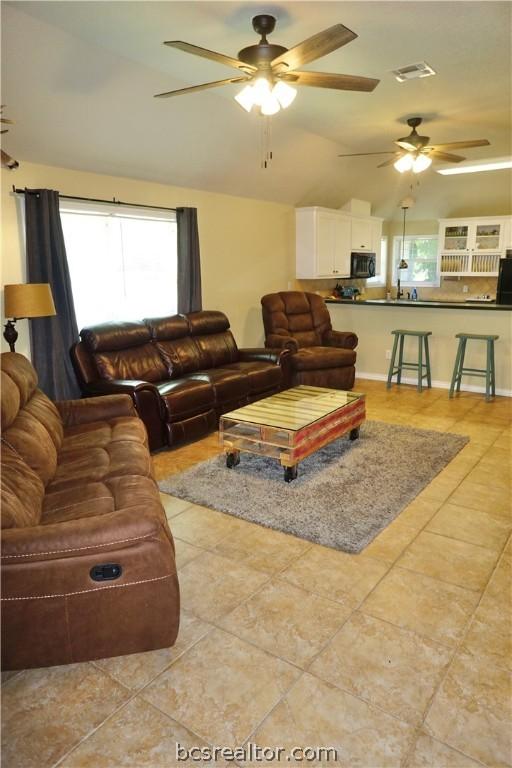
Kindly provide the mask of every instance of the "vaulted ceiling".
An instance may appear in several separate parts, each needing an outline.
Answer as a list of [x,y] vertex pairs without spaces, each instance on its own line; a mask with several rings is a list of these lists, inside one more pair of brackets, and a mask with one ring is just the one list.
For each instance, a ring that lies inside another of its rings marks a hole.
[[[9,152],[20,159],[300,205],[311,204],[338,206],[351,196],[372,200],[376,212],[390,217],[412,181],[391,168],[376,170],[379,158],[340,159],[338,153],[392,149],[392,140],[408,132],[404,120],[415,114],[426,117],[421,132],[431,136],[434,143],[488,137],[492,146],[468,150],[471,160],[511,154],[510,2],[284,2],[280,4],[253,2],[7,2],[2,4],[2,101],[8,105],[6,114],[17,121],[4,142]],[[279,21],[270,41],[289,47],[332,24],[342,23],[359,34],[355,41],[304,68],[314,70],[377,77],[382,81],[373,93],[355,93],[301,87],[292,106],[272,119],[273,162],[268,170],[260,169],[260,117],[243,112],[232,97],[241,86],[229,85],[224,88],[163,100],[153,99],[154,93],[232,76],[233,70],[161,45],[164,40],[179,39],[231,55],[257,41],[250,19],[260,12],[271,12]],[[510,178],[507,172],[466,177],[441,178],[432,168],[420,176],[421,192],[438,215],[456,214],[469,190],[482,189],[482,206],[491,212],[494,199],[503,200]],[[425,59],[437,72],[437,76],[398,84],[390,70]]]

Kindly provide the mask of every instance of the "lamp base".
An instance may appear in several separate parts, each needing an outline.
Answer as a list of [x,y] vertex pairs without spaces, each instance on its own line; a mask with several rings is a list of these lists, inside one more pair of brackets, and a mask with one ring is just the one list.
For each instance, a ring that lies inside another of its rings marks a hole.
[[18,333],[15,326],[15,321],[11,320],[8,320],[4,327],[3,335],[5,339],[9,346],[11,352],[15,352],[15,344],[18,338]]

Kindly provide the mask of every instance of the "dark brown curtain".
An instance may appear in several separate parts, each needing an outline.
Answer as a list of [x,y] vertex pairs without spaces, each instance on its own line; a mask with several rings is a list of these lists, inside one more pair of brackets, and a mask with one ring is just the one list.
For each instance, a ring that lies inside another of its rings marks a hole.
[[177,290],[178,302],[178,313],[185,313],[198,311],[202,309],[200,251],[197,217],[197,208],[177,208],[177,252],[178,286]]
[[25,209],[27,268],[27,282],[50,283],[57,314],[53,317],[33,319],[29,321],[33,364],[38,373],[40,387],[52,400],[79,398],[80,393],[72,367],[69,352],[71,345],[79,338],[59,208],[59,196],[57,191],[42,189],[35,190],[25,189]]

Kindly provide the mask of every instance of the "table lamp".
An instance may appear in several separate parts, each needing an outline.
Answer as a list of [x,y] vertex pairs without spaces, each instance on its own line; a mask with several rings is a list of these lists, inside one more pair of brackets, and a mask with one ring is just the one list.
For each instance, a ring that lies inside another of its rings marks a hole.
[[4,285],[4,314],[6,318],[12,318],[7,321],[3,335],[9,346],[11,352],[15,352],[15,344],[19,335],[14,325],[18,319],[54,316],[56,312],[51,289],[49,284],[29,283],[25,284],[18,284]]

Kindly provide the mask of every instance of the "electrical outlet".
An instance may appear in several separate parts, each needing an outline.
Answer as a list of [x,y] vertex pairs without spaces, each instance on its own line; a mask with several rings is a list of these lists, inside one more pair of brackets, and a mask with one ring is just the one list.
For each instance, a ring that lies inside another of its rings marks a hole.
[[289,280],[287,290],[290,291],[292,290],[292,282],[290,281]]
[[464,293],[468,293],[469,290],[469,286],[467,285],[463,285],[462,292]]
[[391,351],[389,348],[385,353],[385,358],[388,360],[392,359],[391,358]]

